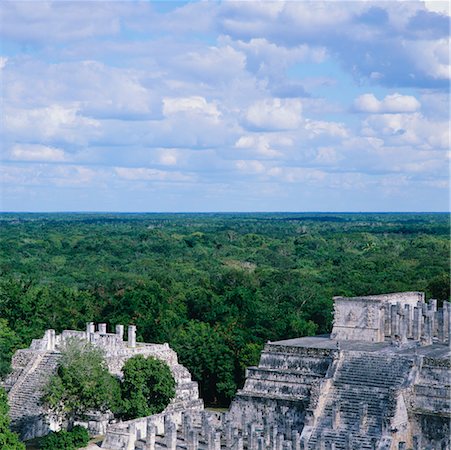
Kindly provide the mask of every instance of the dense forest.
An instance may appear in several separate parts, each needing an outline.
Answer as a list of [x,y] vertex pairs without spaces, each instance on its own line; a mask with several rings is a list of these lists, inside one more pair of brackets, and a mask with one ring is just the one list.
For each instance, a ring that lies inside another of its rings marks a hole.
[[408,290],[419,290],[440,301],[449,299],[450,229],[448,214],[262,214],[5,214],[0,214],[0,375],[6,374],[13,349],[29,345],[31,339],[41,337],[45,329],[83,329],[88,321],[138,325],[138,339],[149,342],[168,342],[201,385],[201,393],[207,404],[226,405],[243,381],[245,367],[256,363],[263,344],[267,341],[328,332],[331,326],[333,295],[353,296]]

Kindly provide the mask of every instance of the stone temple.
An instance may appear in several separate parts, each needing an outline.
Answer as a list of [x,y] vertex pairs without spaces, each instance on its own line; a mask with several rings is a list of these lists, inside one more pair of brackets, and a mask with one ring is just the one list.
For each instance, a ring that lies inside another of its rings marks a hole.
[[[121,329],[115,334],[108,334],[102,323],[96,333],[89,324],[86,332],[65,331],[58,337],[49,329],[43,339],[33,343],[30,349],[18,351],[13,360],[14,371],[6,383],[9,393],[13,423],[26,436],[43,431],[48,421],[38,409],[36,397],[43,382],[57,365],[58,349],[65,336],[76,335],[105,347],[111,372],[119,374],[123,363],[132,354],[141,352],[167,360],[177,379],[177,396],[163,413],[130,421],[108,424],[102,446],[106,450],[158,450],[162,449],[213,450],[229,449],[234,450],[385,449],[450,450],[451,386],[450,364],[451,304],[446,303],[438,309],[435,299],[426,303],[421,292],[407,292],[354,298],[334,297],[334,325],[331,335],[300,338],[267,343],[261,355],[259,365],[248,369],[244,387],[237,394],[228,411],[219,413],[205,410],[197,395],[197,387],[183,366],[178,365],[175,354],[166,345],[138,344],[134,341],[134,328],[129,329],[129,342],[122,341]],[[102,431],[94,418],[90,429]],[[29,433],[27,426],[36,426]]]

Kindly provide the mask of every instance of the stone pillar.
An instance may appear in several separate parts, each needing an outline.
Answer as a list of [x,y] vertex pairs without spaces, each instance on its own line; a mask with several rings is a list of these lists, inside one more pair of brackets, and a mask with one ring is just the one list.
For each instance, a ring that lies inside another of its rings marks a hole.
[[237,436],[235,442],[235,449],[238,450],[243,450],[244,447],[243,440],[242,436]]
[[402,441],[398,443],[398,450],[406,450],[407,446],[406,448],[406,442]]
[[88,322],[86,325],[86,339],[89,343],[91,340],[91,333],[92,335],[95,331],[95,326],[93,322]]
[[187,441],[189,432],[192,427],[192,418],[189,412],[183,412],[182,415],[182,431],[183,439]]
[[367,429],[368,406],[368,404],[364,403],[363,403],[361,403],[360,406],[359,428],[360,433],[366,433]]
[[129,325],[128,328],[128,346],[133,348],[136,347],[136,326],[134,325]]
[[384,333],[385,337],[391,337],[391,324],[390,309],[389,305],[383,305],[381,308],[381,314],[384,319]]
[[412,337],[415,341],[419,341],[421,336],[421,321],[422,317],[421,310],[419,307],[414,307],[413,316],[412,333]]
[[422,450],[421,447],[421,436],[419,435],[414,435],[413,438],[413,450]]
[[401,343],[406,343],[407,341],[407,322],[406,311],[400,308],[399,313],[399,334]]
[[256,429],[256,425],[253,421],[248,427],[248,448],[251,450],[256,450],[257,448],[257,438]]
[[198,450],[198,444],[199,438],[197,430],[193,429],[191,429],[188,434],[188,441],[187,450]]
[[221,434],[218,432],[217,432],[214,434],[213,445],[214,450],[221,450]]
[[436,314],[437,321],[436,319],[437,325],[437,334],[438,340],[441,344],[445,342],[444,337],[445,333],[444,326],[444,308],[439,308]]
[[423,339],[423,343],[424,345],[428,345],[432,344],[432,330],[433,326],[432,319],[431,315],[432,313],[428,311],[424,317],[424,326]]
[[292,449],[295,450],[300,450],[300,435],[298,431],[294,430],[292,432],[291,443],[292,441]]
[[340,422],[340,418],[339,405],[337,404],[333,404],[332,407],[332,429],[334,430],[338,429]]
[[155,424],[150,420],[152,419],[147,419],[146,430],[146,439],[145,450],[155,450],[156,432],[156,428]]
[[405,304],[407,305],[404,305],[404,313],[406,332],[406,337],[411,339],[412,335],[412,321],[411,308],[409,304]]
[[276,450],[283,450],[284,435],[282,433],[278,433],[278,434],[276,438]]
[[45,333],[46,337],[46,350],[49,351],[55,351],[56,335],[55,330],[51,329],[48,330],[47,329]]
[[450,343],[451,329],[451,303],[447,302],[443,302],[443,310],[444,332],[444,341]]
[[399,334],[398,325],[398,313],[397,315],[398,309],[398,305],[396,305],[392,304],[391,306],[390,304],[390,309],[391,329],[391,337],[394,339],[395,335]]
[[285,421],[285,436],[289,439],[291,435],[293,426],[293,421],[291,418],[287,418]]
[[107,324],[105,323],[99,323],[98,326],[98,330],[100,334],[106,334],[107,332]]
[[129,439],[128,441],[127,450],[135,450],[136,436],[136,426],[133,422],[132,424],[130,424],[128,428],[129,434]]
[[263,437],[259,437],[257,441],[257,450],[265,450],[265,444],[264,439]]
[[277,424],[273,424],[270,431],[270,441],[269,446],[271,450],[275,450],[277,445],[277,442],[278,428]]
[[168,450],[176,450],[177,438],[177,432],[176,425],[171,421],[165,421],[165,431],[164,429],[165,436],[165,440],[166,446]]
[[121,339],[119,340],[123,340],[124,332],[124,326],[119,324],[120,325],[116,325],[115,329],[116,335]]

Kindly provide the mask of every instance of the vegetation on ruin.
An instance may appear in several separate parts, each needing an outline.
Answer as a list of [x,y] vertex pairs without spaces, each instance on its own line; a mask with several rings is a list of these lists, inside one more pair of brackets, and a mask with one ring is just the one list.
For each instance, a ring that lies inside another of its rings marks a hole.
[[40,450],[76,450],[87,446],[89,439],[89,433],[84,427],[78,426],[74,426],[71,431],[62,430],[57,432],[51,432],[47,435],[39,440],[39,446]]
[[127,420],[159,413],[163,411],[170,402],[175,397],[175,381],[171,373],[169,366],[164,362],[155,358],[151,357],[146,358],[141,355],[136,355],[125,362],[123,369],[123,378],[121,381],[121,393],[122,401],[120,417]]
[[[201,393],[207,404],[225,405],[243,381],[245,366],[257,363],[260,350],[265,342],[330,331],[333,295],[349,296],[412,290],[425,291],[428,298],[449,299],[449,216],[445,214],[288,214],[0,214],[0,316],[7,321],[0,325],[0,345],[7,346],[1,336],[5,333],[22,346],[28,346],[33,338],[42,337],[45,329],[84,329],[87,321],[137,325],[138,340],[170,344],[179,353],[179,358],[200,382]],[[9,356],[16,343],[7,350]]]
[[73,340],[67,344],[57,370],[57,374],[51,377],[47,385],[45,394],[42,401],[48,409],[63,419],[69,429],[72,429],[73,424],[76,419],[83,419],[85,413],[91,411],[105,412],[116,409],[120,402],[120,392],[119,381],[110,374],[101,351],[88,343]]
[[0,448],[3,450],[25,450],[25,445],[19,441],[18,435],[10,431],[10,420],[8,415],[9,407],[7,401],[7,397],[6,393],[3,388],[0,387]]

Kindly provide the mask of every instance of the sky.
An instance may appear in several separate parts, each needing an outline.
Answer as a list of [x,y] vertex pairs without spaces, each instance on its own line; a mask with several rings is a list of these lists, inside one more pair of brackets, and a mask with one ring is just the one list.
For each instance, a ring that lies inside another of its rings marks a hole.
[[222,1],[179,2],[133,1],[15,1],[1,1],[0,37],[1,119],[0,211],[113,211],[138,212],[265,211],[449,211],[450,164],[450,15],[448,2],[396,1],[379,2],[349,1]]

